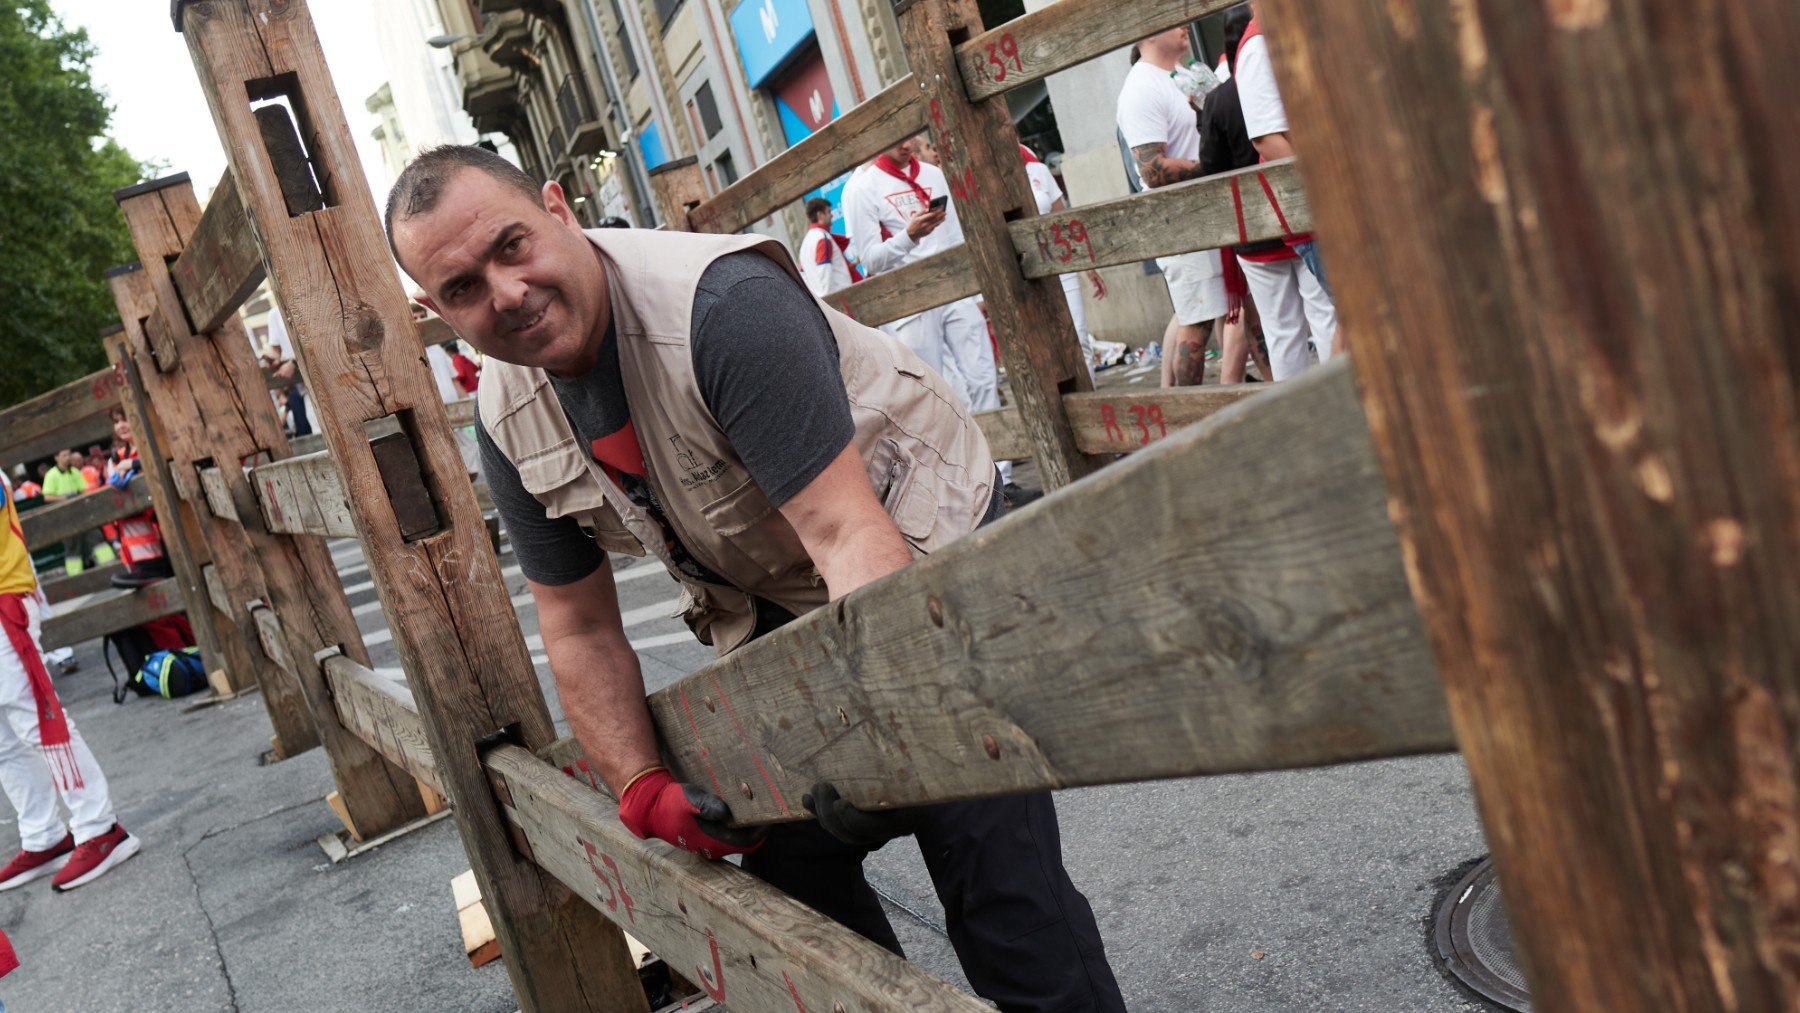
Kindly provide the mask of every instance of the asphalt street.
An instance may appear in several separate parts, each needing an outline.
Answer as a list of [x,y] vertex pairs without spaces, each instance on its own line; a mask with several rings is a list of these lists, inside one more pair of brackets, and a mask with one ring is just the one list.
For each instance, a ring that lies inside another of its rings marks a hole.
[[[449,884],[467,865],[451,822],[444,821],[336,866],[313,841],[340,826],[322,799],[333,787],[321,752],[259,766],[269,731],[257,694],[214,705],[135,698],[115,708],[97,641],[78,648],[81,670],[58,681],[64,700],[109,776],[121,820],[146,843],[144,853],[87,888],[56,896],[43,880],[0,895],[0,925],[14,941],[24,966],[0,983],[8,1013],[99,1013],[103,1011],[514,1011],[502,965],[471,969],[462,953]],[[1094,906],[1130,1009],[1150,1013],[1198,1011],[1453,1011],[1486,1009],[1438,971],[1428,944],[1429,915],[1454,870],[1486,851],[1461,759],[1442,755],[1308,770],[1075,790],[1058,793],[1067,866]],[[712,657],[672,615],[679,589],[660,567],[623,557],[613,560],[622,608],[650,690],[668,685]],[[901,840],[872,856],[867,868],[912,959],[948,981],[963,983],[928,876],[911,841]],[[358,545],[343,539],[331,550],[377,667],[398,667],[397,656]],[[551,709],[563,727],[529,595],[509,551],[501,561]],[[17,848],[16,823],[4,809],[0,849]],[[1113,383],[1155,382],[1155,374],[1120,371]]]

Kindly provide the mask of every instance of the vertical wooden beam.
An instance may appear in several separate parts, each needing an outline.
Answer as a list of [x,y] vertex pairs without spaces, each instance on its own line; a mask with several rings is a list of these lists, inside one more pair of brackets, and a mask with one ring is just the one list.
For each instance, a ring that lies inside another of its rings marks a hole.
[[659,165],[648,173],[658,214],[665,228],[674,231],[695,231],[689,219],[691,209],[708,199],[702,172],[696,158],[691,156]]
[[1800,90],[1800,7],[1787,0],[1396,4],[1365,0],[1262,0],[1296,149],[1344,318],[1356,327],[1355,372],[1386,475],[1415,597],[1426,620],[1529,972],[1534,1007],[1545,1011],[1800,1009],[1800,607],[1800,141],[1792,106]]
[[[516,850],[479,756],[489,743],[511,740],[534,750],[553,740],[553,726],[477,504],[433,380],[419,352],[420,343],[306,5],[295,0],[179,4],[179,21],[288,325],[328,448],[353,499],[359,539],[385,610],[474,871],[489,908],[518,1000],[525,1011],[647,1010],[647,1004],[622,933]],[[404,536],[370,444],[368,422],[396,422],[411,443],[439,525],[434,533]],[[252,103],[279,97],[295,109],[306,162],[280,158],[266,147]],[[307,174],[319,184],[322,209],[291,213],[283,198],[282,179]]]
[[164,449],[164,426],[146,394],[143,379],[120,326],[108,330],[102,340],[115,374],[121,407],[130,426],[159,524],[164,548],[186,607],[185,611],[208,669],[209,682],[217,672],[227,693],[254,686],[254,672],[243,668],[233,671],[220,631],[216,609],[212,605],[200,568],[211,561],[205,543],[190,536],[199,533],[199,519],[192,504],[182,500],[170,473],[171,462]]
[[[159,414],[162,460],[170,462],[166,475],[198,524],[207,559],[217,576],[241,595],[260,595],[260,583],[255,581],[248,558],[231,529],[198,505],[198,483],[192,473],[193,445],[202,439],[195,432],[205,423],[187,406],[205,404],[191,399],[185,381],[191,369],[160,370],[151,333],[163,336],[162,347],[175,350],[176,334],[150,321],[160,319],[150,274],[137,263],[107,271],[108,282],[123,325],[123,349],[136,363],[146,403],[178,405],[184,409]],[[280,757],[295,755],[318,746],[317,734],[295,686],[249,642],[247,617],[221,611],[203,594],[220,651],[218,659],[230,690],[241,691],[252,685],[259,687],[275,734],[275,748]],[[154,190],[141,185],[127,191],[126,202],[150,200],[161,207]],[[210,456],[209,447],[197,453]],[[140,457],[148,457],[140,445]]]
[[1045,490],[1054,490],[1097,469],[1103,459],[1080,452],[1061,395],[1093,389],[1058,279],[1024,279],[1007,224],[1036,214],[1016,131],[1003,96],[970,102],[952,47],[983,30],[975,0],[896,0],[895,9],[913,75],[927,103],[929,123],[955,203],[967,247],[1001,350],[1013,397],[1031,441]]
[[[167,413],[177,481],[189,487],[191,504],[207,502],[197,474],[205,464],[217,465],[236,516],[217,516],[210,505],[205,510],[215,574],[222,581],[242,649],[256,658],[265,697],[279,695],[270,705],[272,721],[279,713],[275,749],[283,757],[322,744],[344,804],[356,828],[379,835],[425,814],[408,776],[339,724],[323,672],[309,660],[320,650],[339,647],[365,664],[368,656],[323,538],[271,534],[241,463],[263,455],[282,460],[290,451],[248,339],[235,313],[208,335],[194,334],[168,267],[194,238],[203,215],[190,183],[182,178],[155,189],[142,188],[119,202],[145,267],[135,273],[138,309],[127,314],[127,329],[162,328],[182,354],[182,368],[144,377],[154,403],[184,406],[184,411]],[[286,662],[264,650],[247,603],[267,599],[282,622]]]

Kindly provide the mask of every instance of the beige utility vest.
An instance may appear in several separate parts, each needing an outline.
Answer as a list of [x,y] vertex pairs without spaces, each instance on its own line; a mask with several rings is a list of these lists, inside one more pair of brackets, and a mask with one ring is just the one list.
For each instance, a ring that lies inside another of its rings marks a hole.
[[[655,498],[690,554],[733,586],[702,585],[675,572],[659,526],[624,495],[578,438],[543,370],[488,359],[478,392],[481,421],[498,448],[517,467],[523,486],[555,517],[573,516],[609,552],[658,555],[684,583],[683,616],[698,638],[723,654],[748,640],[756,626],[752,594],[800,615],[825,603],[829,595],[793,528],[757,486],[704,402],[693,371],[690,331],[695,292],[706,267],[725,254],[752,249],[771,257],[802,284],[784,246],[762,236],[719,236],[638,230],[588,230],[603,263],[626,398]],[[855,426],[854,441],[875,492],[916,556],[936,550],[974,529],[989,507],[996,471],[986,440],[957,395],[908,348],[820,302],[837,344],[840,368]]]

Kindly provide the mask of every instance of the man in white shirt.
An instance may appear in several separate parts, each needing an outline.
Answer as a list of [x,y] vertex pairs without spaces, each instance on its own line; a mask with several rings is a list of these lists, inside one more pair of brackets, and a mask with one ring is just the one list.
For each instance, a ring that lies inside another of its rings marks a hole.
[[805,206],[809,224],[796,258],[804,281],[810,291],[820,298],[860,280],[860,274],[849,261],[847,250],[848,241],[841,242],[830,230],[833,214],[832,204],[823,197],[815,197],[808,200]]
[[[1238,90],[1247,132],[1258,152],[1266,162],[1294,155],[1289,136],[1289,123],[1275,77],[1266,39],[1260,26],[1260,9],[1253,5],[1257,13],[1252,19],[1238,48],[1236,59]],[[1306,233],[1287,237],[1288,243],[1324,289],[1325,298],[1330,299],[1330,289],[1313,235]],[[1321,358],[1330,357],[1332,338],[1327,336],[1319,349]]]
[[[1127,146],[1131,148],[1138,177],[1146,188],[1156,188],[1197,177],[1200,142],[1197,114],[1171,76],[1181,59],[1191,53],[1187,30],[1185,26],[1171,28],[1139,43],[1140,58],[1133,64],[1118,98],[1117,123]],[[1204,350],[1218,319],[1227,314],[1227,299],[1220,256],[1217,250],[1208,250],[1157,258],[1174,305],[1178,327],[1164,352],[1163,385],[1186,386],[1204,382]]]
[[[964,238],[944,173],[936,166],[916,157],[910,140],[890,148],[856,170],[844,190],[842,199],[852,253],[871,277],[963,244]],[[971,411],[1000,408],[995,360],[986,322],[975,298],[970,297],[883,325],[880,329],[911,349],[960,393]],[[1021,501],[1007,462],[1000,463],[1009,504]],[[940,197],[945,203],[934,211],[930,204]]]

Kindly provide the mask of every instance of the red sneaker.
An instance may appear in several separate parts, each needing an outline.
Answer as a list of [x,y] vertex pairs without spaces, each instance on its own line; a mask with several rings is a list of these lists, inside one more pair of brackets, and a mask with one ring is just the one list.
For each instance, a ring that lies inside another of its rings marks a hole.
[[56,871],[64,867],[71,852],[76,849],[71,835],[66,834],[60,842],[45,851],[21,850],[0,872],[0,891],[12,889]]
[[78,844],[68,862],[52,879],[52,889],[59,892],[68,891],[92,881],[141,850],[141,841],[125,832],[116,821],[109,830],[100,836]]

